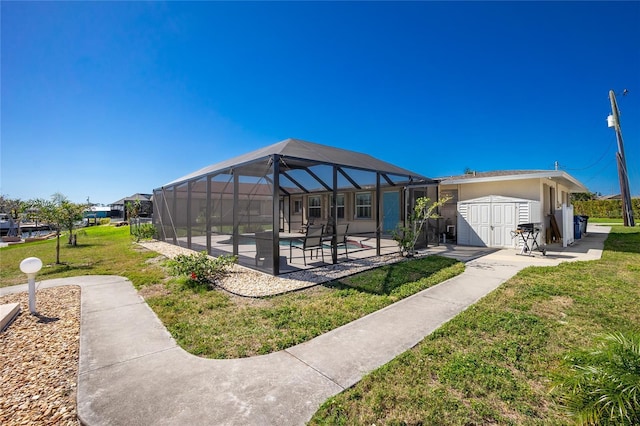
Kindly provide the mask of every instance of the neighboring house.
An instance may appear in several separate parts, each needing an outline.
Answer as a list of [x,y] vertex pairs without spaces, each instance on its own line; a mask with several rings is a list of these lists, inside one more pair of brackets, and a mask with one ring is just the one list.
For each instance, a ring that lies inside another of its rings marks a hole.
[[115,202],[110,205],[111,213],[111,218],[120,218],[123,220],[128,220],[128,214],[126,210],[126,204],[131,203],[140,202],[140,207],[139,217],[148,218],[152,217],[153,211],[153,199],[152,194],[146,194],[138,193],[129,197],[123,198]]
[[621,194],[617,193],[619,194],[615,194],[603,196],[598,197],[599,200],[621,200],[622,198]]
[[573,211],[570,201],[570,193],[589,192],[585,186],[566,172],[558,170],[519,170],[511,171],[476,172],[455,176],[440,178],[440,197],[452,198],[441,210],[446,231],[460,245],[496,247],[517,247],[520,242],[517,238],[512,238],[512,233],[520,224],[535,223],[540,227],[538,243],[549,243],[563,238],[565,244],[573,242]]

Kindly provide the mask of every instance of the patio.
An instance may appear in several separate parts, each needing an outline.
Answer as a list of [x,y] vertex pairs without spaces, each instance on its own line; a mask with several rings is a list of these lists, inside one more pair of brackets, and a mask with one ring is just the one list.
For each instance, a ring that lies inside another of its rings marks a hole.
[[[154,221],[160,240],[215,256],[223,254],[237,255],[239,264],[274,275],[309,269],[325,264],[340,264],[348,256],[350,261],[397,253],[397,245],[391,237],[394,230],[407,223],[407,212],[412,210],[415,198],[427,196],[435,202],[438,196],[436,181],[364,154],[294,139],[287,140],[232,159],[206,167],[154,190]],[[323,225],[321,246],[315,241],[315,251],[305,245],[304,229],[312,224]],[[340,230],[347,227],[348,231],[346,244]]]

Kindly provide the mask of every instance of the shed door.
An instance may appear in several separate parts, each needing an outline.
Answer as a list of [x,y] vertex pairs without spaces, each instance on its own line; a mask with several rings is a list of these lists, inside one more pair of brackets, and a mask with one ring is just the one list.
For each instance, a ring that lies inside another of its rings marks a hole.
[[511,237],[511,233],[516,227],[516,203],[492,203],[492,226],[491,235],[492,233],[491,247],[513,247],[513,242]]
[[[468,209],[467,218],[469,226],[469,233],[468,244],[472,246],[503,247],[508,248],[513,246],[514,242],[511,237],[511,231],[516,228],[517,212],[516,203],[506,202],[502,203],[488,202],[486,203],[472,203],[468,205]],[[460,243],[464,244],[467,242],[459,240]]]
[[491,224],[490,211],[490,203],[483,203],[479,204],[471,204],[469,211],[469,222],[471,227],[470,244],[472,246],[490,246],[490,228]]

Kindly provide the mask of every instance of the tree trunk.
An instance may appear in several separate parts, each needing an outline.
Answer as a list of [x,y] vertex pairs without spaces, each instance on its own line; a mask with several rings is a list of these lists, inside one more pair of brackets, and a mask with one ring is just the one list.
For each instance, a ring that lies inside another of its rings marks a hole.
[[56,264],[60,264],[60,233],[61,232],[57,231],[57,236],[56,255]]

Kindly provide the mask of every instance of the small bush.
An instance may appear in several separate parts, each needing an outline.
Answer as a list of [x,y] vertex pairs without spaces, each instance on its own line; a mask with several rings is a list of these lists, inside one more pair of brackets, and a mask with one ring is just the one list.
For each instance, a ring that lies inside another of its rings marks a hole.
[[564,358],[565,363],[569,366],[571,374],[567,377],[559,379],[554,391],[558,393],[561,402],[579,425],[640,425],[640,333],[611,333],[603,337],[598,348],[590,351],[574,351]]
[[137,241],[154,238],[156,234],[156,229],[154,225],[149,223],[145,223],[147,224],[143,224],[135,226],[135,225],[131,227],[131,234],[135,237]]
[[177,256],[172,260],[168,261],[167,265],[172,275],[177,276],[186,276],[191,283],[210,287],[227,272],[228,267],[237,261],[237,256],[227,256],[211,257],[204,251],[199,253],[187,255],[182,254]]
[[99,225],[109,225],[111,221],[110,218],[100,218],[99,223]]

